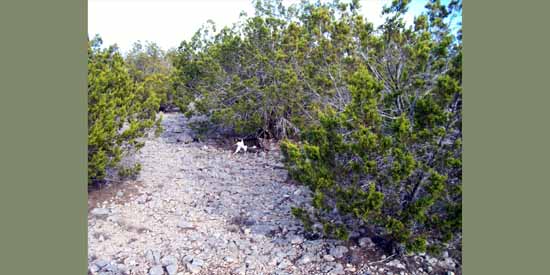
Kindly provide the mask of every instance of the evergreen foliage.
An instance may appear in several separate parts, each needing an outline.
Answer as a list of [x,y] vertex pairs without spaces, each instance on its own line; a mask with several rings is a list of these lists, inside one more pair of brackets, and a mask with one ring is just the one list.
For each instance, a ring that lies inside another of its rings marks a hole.
[[102,40],[97,36],[88,44],[88,184],[93,184],[105,181],[109,169],[118,168],[120,176],[134,174],[139,170],[139,163],[134,167],[122,167],[120,163],[124,154],[134,152],[144,145],[138,140],[145,135],[148,129],[158,126],[159,120],[156,119],[156,114],[159,108],[160,100],[147,86],[142,83],[134,82],[126,66],[123,58],[116,47],[112,46],[105,49],[101,48]]
[[140,40],[133,45],[131,50],[125,55],[125,63],[134,82],[140,83],[147,90],[154,93],[160,100],[160,111],[166,111],[171,109],[176,106],[173,101],[173,97],[171,56],[173,52],[166,52],[159,47],[156,43],[152,42],[141,43]]
[[192,39],[181,44],[174,56],[174,83],[176,100],[184,113],[206,116],[201,127],[212,130],[223,129],[241,136],[264,136],[286,139],[281,145],[290,176],[310,187],[313,194],[313,211],[294,207],[293,214],[303,220],[305,227],[311,229],[314,222],[322,222],[325,234],[346,239],[349,230],[364,227],[386,238],[396,250],[437,252],[444,244],[450,244],[460,239],[461,227],[461,108],[461,66],[462,50],[461,31],[451,31],[452,22],[461,11],[461,1],[454,0],[445,6],[438,0],[428,0],[424,14],[416,17],[412,26],[404,24],[403,15],[407,12],[409,1],[394,1],[383,10],[386,22],[376,29],[359,12],[359,1],[306,2],[286,8],[279,0],[256,0],[256,15],[249,17],[243,16],[238,24],[218,30],[211,21],[195,34]]

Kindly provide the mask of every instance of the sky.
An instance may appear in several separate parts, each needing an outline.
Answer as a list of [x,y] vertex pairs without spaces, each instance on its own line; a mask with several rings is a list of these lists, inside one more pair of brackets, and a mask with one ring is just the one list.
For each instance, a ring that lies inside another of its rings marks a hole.
[[[238,21],[241,11],[245,11],[249,15],[254,15],[254,9],[251,0],[88,0],[88,34],[91,39],[95,34],[99,34],[103,40],[104,46],[111,45],[116,43],[123,52],[128,51],[135,41],[152,41],[165,50],[178,47],[181,42],[190,38],[195,32],[199,28],[210,19],[214,21],[219,29],[224,26],[229,26],[233,23]],[[384,19],[380,16],[383,5],[388,5],[392,0],[361,0],[362,7],[361,11],[367,20],[376,26],[382,23]],[[412,0],[408,13],[405,18],[408,23],[412,23],[414,16],[422,12],[426,0]],[[282,0],[287,6],[293,3],[299,3],[301,0]]]

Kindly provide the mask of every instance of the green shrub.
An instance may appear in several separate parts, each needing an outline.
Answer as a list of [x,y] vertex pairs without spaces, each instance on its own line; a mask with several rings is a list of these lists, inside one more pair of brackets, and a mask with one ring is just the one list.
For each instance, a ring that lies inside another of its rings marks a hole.
[[160,100],[160,111],[166,111],[176,106],[173,100],[174,94],[172,76],[171,56],[173,55],[173,51],[165,52],[156,43],[150,42],[142,43],[138,40],[124,58],[125,64],[131,77],[138,85],[142,85],[149,92],[153,92]]
[[132,168],[125,168],[120,166],[121,159],[124,155],[135,151],[142,147],[143,143],[137,140],[144,136],[148,130],[158,124],[155,117],[158,110],[160,101],[155,94],[141,84],[134,83],[124,64],[124,60],[115,47],[101,49],[101,39],[97,37],[89,42],[88,51],[88,183],[92,184],[101,182],[106,180],[107,172],[109,168],[119,168],[121,175],[128,175],[139,171],[139,165]]
[[[304,221],[306,228],[311,228],[312,220],[317,219],[324,224],[325,234],[341,238],[347,238],[346,230],[356,230],[360,227],[369,227],[393,242],[395,249],[404,248],[411,252],[430,250],[435,251],[461,232],[461,166],[456,162],[461,158],[460,129],[456,119],[460,117],[460,110],[453,108],[460,99],[460,89],[455,85],[448,85],[443,88],[439,87],[430,93],[425,94],[422,101],[434,106],[427,110],[421,104],[417,105],[416,122],[415,127],[404,113],[387,124],[376,110],[397,108],[391,104],[384,104],[384,97],[381,93],[382,87],[364,67],[350,77],[351,102],[347,105],[345,111],[338,114],[330,110],[320,114],[320,123],[306,130],[303,135],[303,145],[298,145],[285,140],[280,147],[291,176],[307,185],[313,193],[314,213],[308,213],[302,209],[294,209],[292,214]],[[437,100],[443,95],[451,95],[443,100]],[[438,118],[430,121],[431,116]],[[332,210],[337,209],[336,215]]]
[[[354,68],[358,61],[347,46],[361,33],[369,30],[355,8],[345,9],[338,12],[325,4],[316,5],[312,4],[287,9],[278,1],[256,1],[256,17],[243,17],[240,27],[224,28],[217,33],[214,24],[209,24],[197,32],[190,41],[183,42],[175,55],[174,62],[175,74],[174,78],[175,96],[180,104],[180,109],[196,114],[207,116],[212,128],[229,128],[241,136],[297,137],[303,127],[312,119],[316,119],[314,109],[318,106],[327,104],[343,106],[345,87],[344,75],[346,71]],[[197,107],[191,111],[186,108],[191,101]],[[328,39],[325,33],[330,33],[334,36]]]
[[385,22],[376,29],[360,13],[359,1],[304,2],[287,8],[278,0],[256,0],[255,16],[243,17],[239,24],[219,30],[210,22],[188,41],[184,41],[173,56],[174,99],[186,115],[200,115],[206,119],[196,124],[202,133],[228,128],[240,136],[267,136],[285,140],[281,146],[290,176],[309,187],[313,195],[313,213],[294,207],[292,213],[303,221],[307,230],[317,221],[321,223],[325,234],[344,239],[349,237],[349,230],[365,227],[389,240],[397,250],[437,252],[445,244],[461,238],[461,158],[462,50],[461,29],[455,35],[450,26],[450,19],[461,13],[461,1],[452,1],[446,6],[437,0],[427,0],[425,12],[415,18],[413,26],[408,26],[403,19],[410,1],[392,1],[390,6],[384,8]]

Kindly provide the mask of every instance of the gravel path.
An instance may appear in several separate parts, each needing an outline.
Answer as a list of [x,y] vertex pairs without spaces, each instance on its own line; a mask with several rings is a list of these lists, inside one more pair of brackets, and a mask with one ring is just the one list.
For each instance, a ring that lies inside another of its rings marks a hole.
[[163,125],[165,131],[160,137],[148,139],[136,158],[143,166],[137,180],[140,184],[137,193],[125,196],[122,189],[118,195],[127,199],[106,201],[90,211],[88,220],[89,274],[96,274],[271,274],[384,274],[392,269],[397,274],[406,274],[402,266],[376,267],[373,273],[359,267],[366,261],[364,251],[373,246],[368,239],[362,239],[361,246],[348,243],[344,245],[333,240],[309,240],[304,237],[302,225],[290,213],[290,206],[307,206],[310,198],[307,188],[287,183],[287,174],[279,160],[281,156],[276,149],[266,153],[250,153],[233,155],[231,151],[201,142],[192,142],[188,128],[184,128],[185,118],[178,114],[164,114]]

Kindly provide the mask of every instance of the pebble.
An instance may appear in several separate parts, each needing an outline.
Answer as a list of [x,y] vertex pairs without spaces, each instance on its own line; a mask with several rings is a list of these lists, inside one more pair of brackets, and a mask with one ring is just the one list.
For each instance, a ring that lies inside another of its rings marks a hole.
[[235,261],[235,259],[234,258],[230,256],[226,256],[225,258],[224,256],[224,261],[228,262],[229,263],[234,263]]
[[184,256],[182,260],[185,262],[192,262],[193,260],[193,256],[191,255],[188,255]]
[[246,267],[245,265],[241,265],[241,266],[233,270],[233,273],[237,275],[245,275],[246,273]]
[[[112,202],[100,203],[90,211],[88,219],[88,251],[91,258],[88,269],[95,275],[102,271],[105,275],[138,274],[180,275],[187,274],[298,274],[367,274],[359,270],[360,264],[341,266],[351,260],[345,256],[363,253],[352,246],[351,251],[336,240],[320,238],[314,240],[305,234],[302,223],[290,214],[290,206],[309,205],[312,194],[306,186],[286,184],[288,173],[283,169],[275,169],[271,167],[283,167],[276,145],[269,153],[257,156],[249,152],[233,155],[234,149],[222,148],[200,141],[188,143],[181,142],[184,135],[192,135],[184,117],[176,113],[165,113],[162,124],[165,131],[160,137],[144,138],[145,146],[127,161],[141,162],[142,168],[136,180],[138,191],[127,203],[122,201],[129,191],[114,195]],[[361,237],[368,233],[364,231],[352,232],[351,236],[358,238],[357,246],[364,248],[375,247],[370,239]],[[434,269],[424,268],[429,275],[434,272],[435,264],[449,264],[435,259]],[[317,222],[312,226],[315,232],[322,232],[322,224]],[[386,263],[371,267],[373,274]],[[421,266],[429,260],[424,257],[418,257]],[[242,217],[237,223],[233,222],[233,217]],[[456,267],[443,269],[457,271]],[[389,269],[380,274],[389,274]]]
[[193,224],[188,222],[185,220],[180,220],[177,225],[179,228],[184,229],[193,229],[195,228]]
[[164,273],[163,267],[160,265],[156,265],[152,267],[149,271],[149,275],[163,275]]
[[176,257],[171,255],[167,255],[169,256],[164,256],[160,261],[163,266],[165,266],[177,264],[177,262],[178,262]]
[[170,264],[165,267],[167,272],[169,275],[173,275],[177,273],[178,266],[176,265],[178,264]]
[[338,263],[330,270],[331,271],[327,274],[332,275],[338,275],[345,274],[344,268],[342,264]]
[[360,238],[358,242],[360,247],[367,248],[373,247],[374,245],[373,241],[370,238],[366,237],[362,237],[364,238]]
[[108,216],[110,214],[110,210],[105,208],[95,208],[89,213],[93,216],[100,217]]
[[293,244],[302,244],[304,240],[302,237],[298,236],[296,236],[296,235],[292,237],[290,241]]
[[193,258],[192,263],[194,265],[203,267],[202,266],[204,265],[204,261],[202,259],[198,258]]
[[97,265],[93,264],[88,266],[88,270],[93,273],[97,272],[97,270],[98,272],[100,268]]
[[330,249],[330,254],[334,257],[338,259],[343,257],[345,253],[346,253],[349,251],[347,247],[343,246],[337,246]]
[[186,265],[187,269],[190,273],[195,274],[199,272],[200,272],[201,268],[201,266],[190,263],[187,263]]
[[147,201],[147,197],[146,195],[142,195],[140,196],[136,199],[136,202],[139,204],[145,204]]
[[160,264],[160,252],[158,251],[148,250],[145,256],[148,262],[154,264]]
[[387,263],[388,267],[389,266],[395,267],[401,269],[405,269],[405,267],[399,260],[395,259],[396,260],[393,260]]
[[297,262],[298,265],[302,265],[310,263],[314,257],[313,255],[309,254],[304,254]]
[[101,259],[98,259],[93,262],[94,265],[100,268],[102,268],[106,266],[106,265],[110,263],[109,262],[105,260]]
[[277,267],[280,269],[284,269],[292,265],[292,264],[289,260],[285,259],[283,259],[279,264]]

